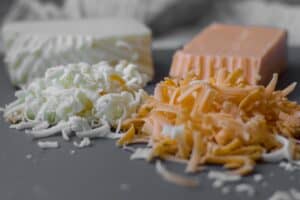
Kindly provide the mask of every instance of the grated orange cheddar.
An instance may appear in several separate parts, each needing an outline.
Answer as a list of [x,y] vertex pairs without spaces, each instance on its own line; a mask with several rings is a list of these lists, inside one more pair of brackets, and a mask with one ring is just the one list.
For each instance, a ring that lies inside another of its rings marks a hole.
[[243,80],[242,71],[238,69],[232,73],[222,70],[218,71],[217,78],[209,81],[198,80],[194,77],[190,76],[182,80],[166,78],[156,86],[154,94],[141,106],[137,115],[124,121],[123,130],[128,132],[119,140],[118,145],[125,145],[141,141],[146,142],[151,149],[149,159],[157,158],[186,163],[186,172],[197,172],[203,165],[210,164],[222,165],[237,174],[244,175],[253,171],[256,162],[263,159],[263,155],[274,152],[282,148],[283,144],[277,139],[278,135],[287,139],[292,144],[291,154],[293,159],[300,159],[300,149],[295,140],[300,137],[300,105],[287,99],[287,95],[292,92],[296,85],[295,83],[282,90],[275,91],[278,75],[274,73],[273,78],[266,87],[258,85],[249,85]]

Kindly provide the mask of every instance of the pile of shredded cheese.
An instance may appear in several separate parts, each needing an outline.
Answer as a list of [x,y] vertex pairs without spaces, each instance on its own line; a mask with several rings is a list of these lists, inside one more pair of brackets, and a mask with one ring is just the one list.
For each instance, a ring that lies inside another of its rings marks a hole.
[[[41,138],[59,134],[61,133],[64,139],[69,140],[70,136],[74,135],[84,140],[75,146],[81,147],[88,146],[91,142],[86,138],[101,137],[119,138],[119,132],[122,121],[136,113],[146,94],[141,88],[146,84],[147,79],[145,74],[138,71],[138,66],[122,61],[116,64],[105,62],[101,62],[94,65],[90,65],[85,63],[71,64],[64,66],[60,66],[49,68],[42,79],[36,79],[25,88],[16,92],[17,100],[6,106],[3,110],[5,119],[14,125],[10,127],[18,129],[28,129],[26,132],[36,138]],[[116,129],[116,134],[111,131],[112,127]]]
[[208,81],[199,80],[191,76],[181,80],[167,78],[156,86],[154,94],[140,108],[136,116],[124,121],[122,128],[126,132],[118,142],[119,146],[138,143],[146,143],[151,150],[148,157],[149,160],[156,158],[175,161],[187,164],[186,172],[197,172],[203,165],[210,164],[222,165],[236,174],[243,175],[252,172],[257,161],[262,160],[268,161],[291,160],[300,158],[300,148],[296,141],[300,136],[300,105],[287,99],[287,95],[292,92],[296,85],[295,82],[282,90],[275,91],[278,77],[276,73],[266,87],[258,85],[247,85],[242,75],[243,71],[239,69],[230,73],[225,70],[220,70],[216,79]]

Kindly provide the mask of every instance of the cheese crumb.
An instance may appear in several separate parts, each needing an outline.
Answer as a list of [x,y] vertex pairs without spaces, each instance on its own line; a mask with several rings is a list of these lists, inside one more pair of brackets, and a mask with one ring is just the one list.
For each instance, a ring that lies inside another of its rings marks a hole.
[[279,163],[279,167],[283,168],[284,169],[287,171],[292,172],[296,170],[299,170],[300,168],[300,167],[296,165],[291,162],[287,162],[283,161]]
[[26,159],[31,159],[32,158],[32,154],[28,154],[24,157],[26,157]]
[[75,141],[73,144],[74,146],[78,148],[82,148],[87,147],[91,145],[91,140],[87,137],[86,137],[82,139],[79,143]]
[[141,159],[148,159],[151,153],[151,149],[149,148],[137,148],[134,152],[132,155],[131,153],[130,160]]
[[240,184],[235,187],[235,191],[239,193],[245,193],[250,197],[254,196],[255,192],[255,190],[253,186],[248,184],[243,184],[245,183],[241,184]]
[[75,154],[75,150],[70,150],[70,154],[73,155]]
[[289,193],[284,191],[277,191],[268,199],[271,200],[293,200]]
[[253,178],[255,182],[259,182],[263,180],[263,175],[259,174],[255,174],[253,177]]
[[213,188],[219,188],[223,186],[224,184],[224,182],[220,180],[215,180],[212,185]]
[[208,174],[208,178],[210,179],[214,179],[219,180],[223,182],[233,182],[241,180],[241,176],[239,175],[232,174],[216,171],[210,171]]
[[59,147],[59,143],[56,141],[38,141],[37,144],[40,148],[44,149],[57,148]]

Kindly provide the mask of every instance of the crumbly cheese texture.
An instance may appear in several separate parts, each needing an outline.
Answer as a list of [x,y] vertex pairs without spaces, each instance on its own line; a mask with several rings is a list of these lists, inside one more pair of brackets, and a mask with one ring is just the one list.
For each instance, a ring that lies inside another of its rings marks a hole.
[[12,123],[18,123],[11,127],[19,129],[32,129],[27,132],[35,137],[43,137],[50,136],[62,131],[62,136],[66,139],[74,132],[79,138],[90,137],[104,136],[110,133],[111,127],[117,128],[122,121],[137,112],[138,107],[143,101],[146,94],[141,88],[146,84],[145,79],[146,74],[139,72],[136,65],[122,61],[115,65],[111,65],[107,62],[103,62],[93,65],[85,64],[87,63],[72,64],[50,68],[46,72],[44,78],[37,79],[28,85],[28,87],[16,92],[17,100],[6,106],[4,110],[4,118]]
[[65,65],[71,63],[85,62],[91,64],[95,64],[102,60],[116,62],[124,59],[136,64],[139,66],[139,71],[148,74],[146,81],[149,81],[153,75],[153,71],[151,53],[151,31],[144,25],[133,20],[125,19],[86,19],[88,20],[68,21],[32,22],[13,23],[5,24],[2,32],[5,49],[5,60],[11,80],[16,85],[23,85],[28,83],[38,77],[42,77],[48,68],[59,65]]

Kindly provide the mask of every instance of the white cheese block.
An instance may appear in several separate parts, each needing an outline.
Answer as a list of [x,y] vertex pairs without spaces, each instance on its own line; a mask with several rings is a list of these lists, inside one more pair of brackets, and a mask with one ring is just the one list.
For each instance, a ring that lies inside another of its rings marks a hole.
[[11,23],[5,24],[2,31],[2,35],[5,48],[5,60],[11,80],[16,85],[25,85],[38,77],[42,77],[47,68],[59,65],[63,65],[71,63],[85,62],[90,64],[94,64],[104,60],[111,62],[115,62],[121,60],[125,60],[137,64],[140,71],[147,74],[148,82],[153,76],[153,72],[151,50],[151,31],[144,25],[131,19],[123,19],[114,18],[110,19],[95,19],[60,21],[27,22]]

